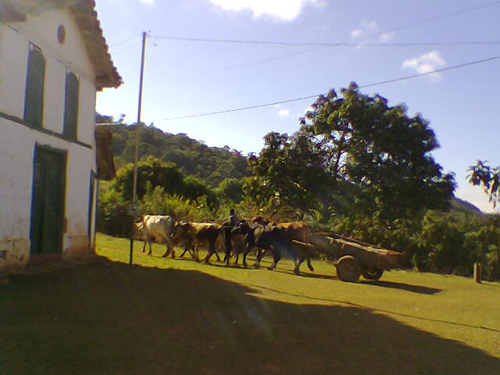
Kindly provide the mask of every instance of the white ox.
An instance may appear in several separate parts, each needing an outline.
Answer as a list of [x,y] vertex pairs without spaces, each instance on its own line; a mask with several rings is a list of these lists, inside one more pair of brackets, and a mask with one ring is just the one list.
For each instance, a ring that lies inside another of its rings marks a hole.
[[146,244],[147,242],[149,245],[149,250],[148,255],[152,255],[152,247],[151,242],[155,240],[158,242],[165,242],[166,244],[167,250],[163,257],[167,257],[171,253],[173,258],[175,258],[175,252],[172,237],[173,236],[175,220],[171,217],[167,215],[144,215],[141,220],[141,222],[135,224],[136,234],[142,235],[144,242],[142,252],[145,252]]

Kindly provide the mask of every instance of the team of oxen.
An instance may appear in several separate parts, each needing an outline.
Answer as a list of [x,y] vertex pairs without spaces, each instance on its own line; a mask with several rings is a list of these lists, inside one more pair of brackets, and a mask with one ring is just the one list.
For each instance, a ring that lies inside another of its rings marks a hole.
[[182,257],[188,252],[194,260],[199,261],[199,250],[203,247],[208,248],[208,252],[202,262],[208,263],[214,254],[220,263],[219,251],[223,251],[224,255],[223,262],[229,266],[231,257],[235,257],[234,264],[238,264],[239,256],[243,255],[243,266],[247,267],[247,255],[251,252],[255,252],[256,256],[255,267],[259,267],[260,263],[266,252],[271,252],[274,261],[267,269],[274,269],[281,258],[284,256],[293,260],[295,265],[294,273],[299,275],[299,267],[306,260],[309,270],[314,271],[310,261],[313,255],[312,246],[308,242],[310,232],[308,226],[300,222],[282,223],[275,223],[267,221],[260,217],[249,221],[241,220],[235,225],[231,225],[229,221],[222,223],[198,223],[181,221],[177,223],[172,217],[165,215],[144,215],[139,223],[136,223],[136,238],[144,241],[142,252],[146,252],[146,246],[149,246],[148,256],[152,254],[152,242],[165,243],[167,249],[163,257],[175,257],[174,245],[183,247]]

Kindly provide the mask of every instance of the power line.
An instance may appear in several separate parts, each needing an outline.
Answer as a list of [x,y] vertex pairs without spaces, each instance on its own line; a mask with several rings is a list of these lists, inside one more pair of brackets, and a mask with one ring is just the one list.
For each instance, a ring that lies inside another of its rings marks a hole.
[[256,45],[269,45],[295,47],[361,47],[404,47],[427,46],[452,46],[475,45],[496,45],[500,44],[500,41],[470,41],[448,42],[430,42],[396,43],[355,43],[343,42],[329,43],[307,42],[289,42],[271,41],[249,40],[218,39],[195,38],[171,36],[154,36],[153,34],[152,38],[180,41],[210,43],[239,44]]
[[[315,46],[330,47],[342,47],[359,46],[360,43],[349,43],[345,42],[331,43],[318,43],[310,42],[306,43],[290,42],[261,41],[257,40],[242,40],[220,39],[197,38],[170,36],[157,36],[151,35],[152,38],[161,39],[165,39],[181,41],[199,42],[222,43],[253,44],[274,45],[279,45],[295,47]],[[427,19],[404,25],[385,31],[378,32],[367,35],[363,38],[371,37],[393,32],[446,18],[498,5],[500,5],[500,0],[493,2],[445,14],[440,15]],[[500,44],[500,41],[468,41],[464,42],[419,43],[381,43],[361,44],[364,46],[373,47],[386,46],[391,47],[414,46],[438,46],[461,45],[494,44]]]
[[[159,122],[176,120],[225,114],[262,108],[267,107],[315,98],[322,94],[316,94],[298,98],[251,106],[227,110],[198,114],[182,116],[157,120],[152,121],[154,122]],[[377,86],[416,78],[457,69],[488,62],[495,60],[500,59],[500,56],[494,56],[488,58],[465,63],[444,68],[428,72],[411,75],[378,82],[359,86],[359,88],[365,88]]]
[[[500,5],[500,1],[496,1],[489,3],[469,8],[464,9],[457,11],[441,15],[436,16],[425,20],[419,21],[398,27],[385,32],[391,32],[398,31],[403,29],[421,25],[427,23],[446,18],[482,9],[498,5]],[[378,35],[377,33],[373,35]],[[383,33],[378,33],[381,34]]]
[[397,78],[370,84],[360,86],[360,88],[365,88],[382,85],[391,83],[399,81],[407,80],[433,74],[440,73],[448,71],[466,67],[483,63],[488,62],[495,60],[500,59],[500,55],[487,58],[483,59],[474,61],[452,66],[446,68],[438,69],[433,71]]
[[133,48],[137,48],[139,47],[139,43],[135,43],[130,45],[126,47],[125,47],[118,51],[112,53],[112,56],[115,56],[120,54]]
[[[127,39],[122,41],[122,42],[117,43],[110,46],[114,51],[112,52],[112,56],[116,56],[121,54],[135,47],[139,46],[140,39],[137,38],[141,36],[139,35],[134,35]],[[122,48],[117,48],[117,47],[121,47]]]
[[141,36],[140,34],[136,34],[127,39],[117,43],[113,44],[108,47],[113,48],[114,48],[125,44],[135,39],[140,37]]
[[184,76],[181,78],[188,78],[200,76],[233,70],[255,65],[261,64],[262,63],[269,62],[277,60],[284,58],[291,57],[296,55],[300,55],[306,52],[310,52],[324,48],[322,47],[316,47],[314,48],[308,49],[304,51],[298,51],[291,53],[268,58],[267,59],[252,61],[249,62],[222,68],[193,74]]
[[[478,10],[498,5],[500,5],[500,1],[496,1],[494,2],[485,4],[460,10],[445,14],[440,15],[408,24],[396,27],[392,29],[378,32],[362,36],[359,40],[363,40],[368,38],[409,28],[442,19]],[[257,60],[247,63],[229,66],[224,68],[214,70],[206,72],[202,72],[186,76],[189,77],[193,77],[227,71],[246,67],[277,60],[312,52],[326,48],[322,46],[320,47],[308,48],[304,50],[286,54],[284,54],[261,60]],[[360,46],[361,42],[357,45]]]

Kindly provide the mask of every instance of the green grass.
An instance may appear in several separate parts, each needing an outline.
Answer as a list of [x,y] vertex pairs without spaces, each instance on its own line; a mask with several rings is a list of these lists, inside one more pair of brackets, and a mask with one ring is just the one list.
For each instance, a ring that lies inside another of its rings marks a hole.
[[153,257],[140,253],[141,243],[136,243],[133,266],[128,266],[129,240],[98,235],[98,253],[112,261],[91,266],[15,279],[11,285],[0,287],[0,374],[385,374],[500,374],[500,285],[496,283],[477,284],[466,278],[398,271],[387,272],[379,282],[344,283],[338,280],[331,264],[313,260],[315,272],[304,271],[302,276],[293,275],[291,261],[281,262],[276,270],[225,267],[213,261],[211,266],[187,260],[162,258],[165,246],[155,245]]

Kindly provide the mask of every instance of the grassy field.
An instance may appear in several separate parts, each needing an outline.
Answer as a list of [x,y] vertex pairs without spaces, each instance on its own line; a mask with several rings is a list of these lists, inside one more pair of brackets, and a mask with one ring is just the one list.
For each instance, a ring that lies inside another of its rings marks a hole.
[[500,374],[500,283],[475,284],[472,280],[459,277],[396,271],[386,273],[379,282],[344,283],[335,278],[335,267],[324,262],[314,261],[315,273],[310,273],[305,266],[301,277],[293,275],[291,261],[283,261],[274,271],[225,267],[213,261],[210,266],[187,259],[163,259],[164,246],[155,245],[153,256],[142,255],[136,242],[133,267],[127,265],[129,244],[127,240],[98,235],[98,254],[111,260],[72,269],[15,278],[12,284],[0,288],[0,374],[337,374]]

